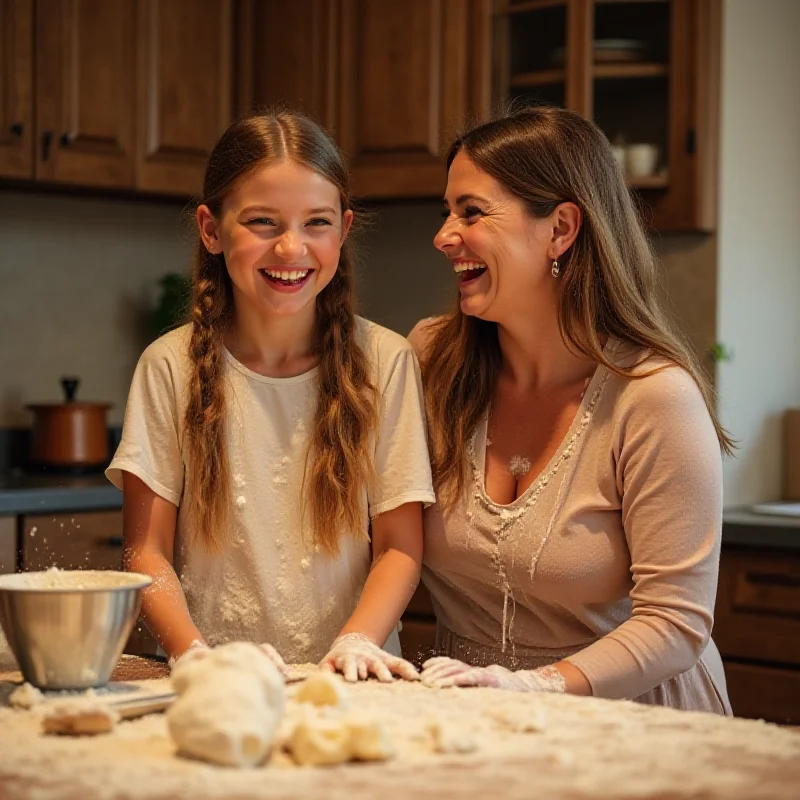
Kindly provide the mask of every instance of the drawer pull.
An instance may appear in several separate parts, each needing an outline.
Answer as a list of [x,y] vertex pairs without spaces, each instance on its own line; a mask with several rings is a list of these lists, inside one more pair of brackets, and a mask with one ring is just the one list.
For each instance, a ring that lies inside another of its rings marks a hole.
[[124,543],[124,540],[122,536],[111,536],[101,542],[102,545],[112,548],[122,547]]
[[785,573],[773,572],[747,572],[738,575],[734,582],[733,605],[735,609],[760,613],[782,617],[800,617],[800,578]]
[[783,587],[800,588],[800,577],[791,576],[784,573],[748,573],[746,577],[747,581],[755,585],[768,586],[770,585]]

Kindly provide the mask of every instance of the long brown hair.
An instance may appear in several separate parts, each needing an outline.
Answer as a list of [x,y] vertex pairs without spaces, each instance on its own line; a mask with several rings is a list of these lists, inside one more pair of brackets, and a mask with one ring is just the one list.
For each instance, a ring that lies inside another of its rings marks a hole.
[[[306,462],[302,492],[310,514],[314,540],[330,554],[337,554],[342,533],[362,534],[361,493],[374,472],[368,446],[376,423],[376,395],[366,356],[356,341],[353,286],[354,256],[349,236],[343,244],[335,277],[317,297],[313,349],[318,358],[318,402]],[[230,465],[225,437],[226,402],[223,377],[224,371],[223,341],[234,320],[232,286],[223,255],[211,255],[200,240],[197,247],[193,275],[190,354],[192,368],[184,426],[189,468],[186,496],[192,536],[213,552],[226,543],[227,522],[232,498]],[[342,214],[350,208],[349,176],[340,151],[319,125],[301,113],[283,110],[245,116],[230,126],[213,149],[206,168],[201,202],[218,218],[223,202],[239,179],[261,168],[288,158],[317,172],[339,189]]]
[[[573,201],[582,211],[583,221],[574,244],[562,255],[557,313],[562,337],[569,347],[619,375],[632,378],[643,377],[666,367],[641,370],[642,362],[625,368],[610,362],[603,352],[603,341],[608,335],[646,349],[646,359],[655,355],[686,370],[696,382],[705,401],[723,451],[730,454],[734,443],[717,419],[712,388],[692,349],[659,304],[657,262],[646,236],[634,202],[604,134],[596,125],[571,111],[542,107],[519,110],[475,127],[457,139],[448,152],[447,167],[462,150],[481,169],[522,200],[533,218],[547,218],[562,202]],[[431,427],[431,454],[434,482],[441,501],[452,504],[465,487],[466,445],[493,396],[502,360],[496,324],[466,315],[457,308],[434,323],[422,359],[425,393]]]

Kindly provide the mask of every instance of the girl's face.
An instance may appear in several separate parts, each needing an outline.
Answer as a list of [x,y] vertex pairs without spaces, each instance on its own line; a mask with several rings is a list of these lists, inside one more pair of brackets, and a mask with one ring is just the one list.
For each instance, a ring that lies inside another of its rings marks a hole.
[[342,244],[351,226],[353,211],[342,212],[339,192],[335,185],[313,170],[288,159],[278,163],[262,168],[240,180],[224,201],[218,219],[213,216],[207,206],[198,207],[197,218],[203,240],[210,253],[224,253],[227,268],[233,285],[236,304],[246,303],[262,314],[292,316],[315,302],[316,297],[328,284],[336,273]]
[[533,298],[544,297],[554,301],[557,282],[551,273],[552,262],[571,244],[577,231],[564,227],[563,214],[572,215],[572,208],[579,215],[576,205],[562,204],[547,218],[537,219],[530,214],[522,201],[482,170],[462,151],[457,154],[450,167],[445,198],[446,219],[433,244],[446,255],[452,264],[459,287],[461,311],[466,314],[501,323],[511,314],[519,312],[530,313]]

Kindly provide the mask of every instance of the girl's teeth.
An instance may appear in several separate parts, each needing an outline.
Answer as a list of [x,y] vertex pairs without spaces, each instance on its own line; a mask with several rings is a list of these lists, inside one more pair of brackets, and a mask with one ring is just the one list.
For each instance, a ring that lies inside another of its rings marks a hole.
[[308,270],[299,271],[295,270],[291,271],[265,270],[263,271],[271,278],[289,281],[295,281],[304,279],[308,274]]

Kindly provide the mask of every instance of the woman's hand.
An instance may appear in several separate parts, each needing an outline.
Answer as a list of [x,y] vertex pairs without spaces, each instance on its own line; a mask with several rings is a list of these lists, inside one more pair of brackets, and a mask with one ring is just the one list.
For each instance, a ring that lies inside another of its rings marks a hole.
[[393,682],[393,674],[408,680],[419,680],[419,674],[412,664],[383,650],[362,633],[353,632],[339,636],[333,643],[329,652],[319,665],[322,669],[332,672],[339,671],[347,682],[354,682],[365,680],[372,674],[382,682]]
[[425,662],[421,676],[422,681],[425,685],[440,688],[458,686],[462,687],[475,686],[498,688],[513,691],[562,693],[566,691],[566,682],[564,677],[556,666],[547,666],[529,671],[511,671],[499,665],[492,665],[488,667],[473,667],[455,659],[444,657],[436,657]]

